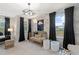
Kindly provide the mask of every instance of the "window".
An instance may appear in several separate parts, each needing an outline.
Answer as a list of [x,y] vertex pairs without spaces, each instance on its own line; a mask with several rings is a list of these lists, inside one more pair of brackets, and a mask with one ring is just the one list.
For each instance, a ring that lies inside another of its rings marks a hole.
[[25,38],[27,38],[28,32],[28,28],[27,30],[28,27],[26,19],[24,19],[24,30]]
[[55,20],[56,24],[55,22],[56,28],[56,36],[58,39],[58,37],[62,38],[64,34],[64,27],[65,19],[64,12],[57,12],[56,15],[56,22]]
[[0,36],[1,36],[5,34],[5,19],[2,17],[0,17]]
[[24,21],[24,33],[27,33],[27,21]]

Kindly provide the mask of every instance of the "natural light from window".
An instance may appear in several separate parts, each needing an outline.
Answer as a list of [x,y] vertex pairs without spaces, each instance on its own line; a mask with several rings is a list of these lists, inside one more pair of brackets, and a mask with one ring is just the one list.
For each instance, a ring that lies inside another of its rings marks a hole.
[[0,36],[4,35],[5,33],[5,22],[4,18],[0,17]]
[[61,13],[56,13],[55,26],[56,24],[56,37],[58,37],[63,38],[64,32],[64,27],[65,19],[64,12],[59,12]]

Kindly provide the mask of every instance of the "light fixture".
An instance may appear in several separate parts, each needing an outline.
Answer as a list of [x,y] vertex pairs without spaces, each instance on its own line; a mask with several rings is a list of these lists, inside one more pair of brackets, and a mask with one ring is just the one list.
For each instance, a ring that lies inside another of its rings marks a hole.
[[14,30],[12,28],[8,28],[8,31],[12,32]]
[[24,9],[23,11],[24,15],[32,16],[34,14],[32,10],[30,10],[30,5],[32,4],[28,3],[28,9]]

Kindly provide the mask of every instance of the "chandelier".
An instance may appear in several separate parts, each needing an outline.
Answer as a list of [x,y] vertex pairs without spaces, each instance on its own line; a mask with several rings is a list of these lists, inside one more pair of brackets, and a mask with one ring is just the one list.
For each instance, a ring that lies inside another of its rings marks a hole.
[[30,10],[30,5],[32,4],[28,3],[28,9],[24,9],[23,11],[24,15],[32,16],[34,14],[32,10]]

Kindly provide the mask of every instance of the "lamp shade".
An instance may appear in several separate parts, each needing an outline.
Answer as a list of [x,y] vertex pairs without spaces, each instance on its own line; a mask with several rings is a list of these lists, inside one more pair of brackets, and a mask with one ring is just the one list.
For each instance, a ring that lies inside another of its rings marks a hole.
[[12,28],[8,28],[8,31],[12,32],[14,30]]

